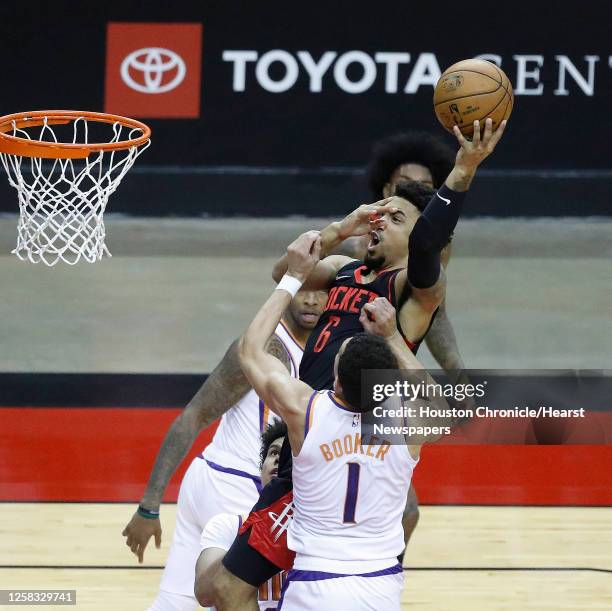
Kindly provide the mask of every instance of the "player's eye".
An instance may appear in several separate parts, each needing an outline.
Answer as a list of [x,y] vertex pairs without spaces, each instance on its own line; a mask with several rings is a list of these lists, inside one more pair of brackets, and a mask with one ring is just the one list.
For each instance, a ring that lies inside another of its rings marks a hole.
[[397,216],[393,216],[392,219],[393,222],[397,224],[400,224],[402,221],[401,217]]

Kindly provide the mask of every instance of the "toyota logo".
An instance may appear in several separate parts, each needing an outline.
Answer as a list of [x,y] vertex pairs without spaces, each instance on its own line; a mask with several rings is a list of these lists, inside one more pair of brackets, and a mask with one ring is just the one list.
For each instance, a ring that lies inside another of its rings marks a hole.
[[186,69],[184,60],[176,53],[168,49],[153,47],[139,49],[129,54],[123,61],[120,68],[120,72],[122,79],[127,86],[141,93],[156,94],[168,92],[179,86],[185,77]]

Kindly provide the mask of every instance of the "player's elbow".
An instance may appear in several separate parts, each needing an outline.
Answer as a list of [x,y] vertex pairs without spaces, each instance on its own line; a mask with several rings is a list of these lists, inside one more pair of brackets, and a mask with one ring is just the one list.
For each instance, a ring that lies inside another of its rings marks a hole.
[[215,605],[215,583],[213,567],[206,564],[202,559],[206,550],[201,555],[196,565],[196,571],[194,587],[194,594],[199,604],[203,607],[209,607]]

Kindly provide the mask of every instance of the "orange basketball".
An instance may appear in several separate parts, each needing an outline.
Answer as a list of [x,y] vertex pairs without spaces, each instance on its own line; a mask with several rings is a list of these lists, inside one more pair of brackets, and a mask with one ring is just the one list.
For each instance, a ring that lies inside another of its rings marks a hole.
[[[494,131],[504,119],[508,119],[513,109],[513,91],[511,83],[505,73],[494,63],[478,59],[469,59],[453,64],[441,76],[434,90],[434,108],[437,118],[448,131],[452,132],[453,126],[457,125],[465,136],[471,138],[473,134],[473,121],[478,120],[483,124],[486,118],[491,117]],[[481,125],[481,133],[485,127]]]

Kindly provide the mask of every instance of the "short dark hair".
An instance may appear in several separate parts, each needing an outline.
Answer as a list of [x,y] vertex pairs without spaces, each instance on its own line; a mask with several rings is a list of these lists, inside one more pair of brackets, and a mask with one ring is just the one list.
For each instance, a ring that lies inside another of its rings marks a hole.
[[262,467],[268,453],[269,449],[273,442],[282,437],[286,437],[287,433],[287,426],[285,422],[279,419],[274,419],[272,423],[270,423],[261,436],[260,463],[260,468]]
[[364,393],[371,400],[362,402],[361,383],[361,376],[362,370],[371,369],[398,369],[398,361],[384,338],[367,333],[361,332],[352,337],[346,346],[338,361],[338,377],[342,390],[343,397],[351,406],[361,412],[370,411],[375,405],[370,393]]
[[382,196],[383,188],[389,181],[394,171],[403,164],[410,163],[418,164],[428,168],[432,175],[433,184],[436,189],[440,187],[452,169],[454,163],[455,153],[445,142],[438,137],[423,131],[410,131],[401,133],[382,139],[374,144],[367,172],[368,185],[374,198],[378,199]]
[[431,199],[435,195],[435,190],[420,182],[404,180],[397,183],[393,194],[407,200],[415,206],[422,213]]

